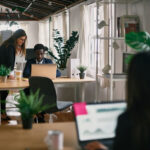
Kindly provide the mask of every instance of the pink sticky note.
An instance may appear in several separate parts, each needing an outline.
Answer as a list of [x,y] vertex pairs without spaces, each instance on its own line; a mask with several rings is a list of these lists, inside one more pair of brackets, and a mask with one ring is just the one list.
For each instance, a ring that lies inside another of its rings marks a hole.
[[82,115],[87,115],[86,104],[85,102],[81,102],[79,103],[74,103],[73,106],[75,114],[75,116]]

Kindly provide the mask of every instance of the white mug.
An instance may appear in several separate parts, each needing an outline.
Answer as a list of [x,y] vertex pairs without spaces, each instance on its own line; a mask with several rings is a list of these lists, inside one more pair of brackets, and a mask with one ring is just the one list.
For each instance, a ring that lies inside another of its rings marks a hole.
[[50,130],[49,129],[48,134],[45,140],[45,141],[48,146],[48,149],[51,150],[63,150],[63,146],[64,136],[62,132],[57,130]]

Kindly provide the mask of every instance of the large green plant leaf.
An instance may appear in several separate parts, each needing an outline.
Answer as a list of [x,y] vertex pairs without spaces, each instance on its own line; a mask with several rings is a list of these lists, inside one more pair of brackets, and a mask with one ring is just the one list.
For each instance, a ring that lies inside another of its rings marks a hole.
[[37,114],[43,111],[49,109],[47,108],[51,108],[55,107],[56,104],[49,105],[45,105],[41,104],[43,103],[43,96],[39,96],[39,90],[38,90],[34,93],[31,92],[30,95],[27,96],[23,91],[20,91],[20,95],[16,95],[14,99],[17,103],[14,105],[17,107],[23,118],[29,118],[31,117],[35,114]]
[[138,51],[146,50],[150,50],[150,34],[147,32],[131,32],[127,34],[126,33],[125,39],[126,43],[132,48]]
[[72,49],[74,48],[76,43],[78,42],[79,36],[78,32],[76,31],[72,31],[71,35],[67,41],[65,43],[65,40],[62,36],[61,38],[60,32],[56,29],[54,29],[54,34],[53,32],[54,38],[54,48],[55,48],[57,53],[55,57],[55,55],[52,51],[51,48],[48,52],[49,55],[54,58],[55,62],[56,62],[59,69],[63,69],[66,68],[67,59],[70,57]]

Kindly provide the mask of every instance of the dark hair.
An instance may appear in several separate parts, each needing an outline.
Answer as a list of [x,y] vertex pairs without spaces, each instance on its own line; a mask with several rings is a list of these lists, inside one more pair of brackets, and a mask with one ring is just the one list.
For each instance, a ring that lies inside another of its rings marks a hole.
[[18,39],[18,38],[23,36],[27,36],[24,30],[23,29],[19,29],[15,31],[12,36],[14,39]]
[[41,49],[45,51],[49,48],[46,47],[42,44],[36,44],[34,47],[34,51],[38,50],[42,50]]
[[[17,39],[23,36],[26,36],[27,39],[27,36],[24,30],[23,29],[19,29],[15,31],[12,36],[2,43],[2,45],[6,46],[7,48],[9,45],[13,45],[15,48],[16,50],[17,43]],[[25,46],[26,38],[25,41],[21,47],[22,51],[22,55],[23,53],[25,56],[26,51]]]
[[131,112],[131,116],[132,120],[135,124],[135,126],[133,130],[132,138],[136,146],[137,144],[138,148],[138,149],[147,150],[147,146],[149,142],[150,132],[149,133],[150,129],[150,52],[145,52],[145,51],[137,54],[133,57],[130,63],[128,71],[127,91],[127,110]]

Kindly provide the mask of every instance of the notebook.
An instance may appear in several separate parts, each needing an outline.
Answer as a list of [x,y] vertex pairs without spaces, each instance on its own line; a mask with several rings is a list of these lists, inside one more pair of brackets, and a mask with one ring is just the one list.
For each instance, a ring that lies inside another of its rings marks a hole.
[[105,145],[109,147],[109,149],[112,149],[113,141],[114,136],[115,138],[115,131],[117,123],[117,119],[120,114],[126,109],[126,103],[122,101],[121,102],[119,101],[120,102],[101,103],[87,104],[83,102],[79,103],[75,103],[73,106],[74,113],[75,117],[77,134],[78,139],[80,146],[84,147],[88,142],[95,141],[99,141]]
[[56,77],[56,73],[57,65],[55,64],[32,64],[31,72],[31,76],[38,76],[47,77],[51,79],[55,79]]

